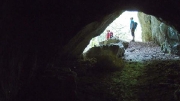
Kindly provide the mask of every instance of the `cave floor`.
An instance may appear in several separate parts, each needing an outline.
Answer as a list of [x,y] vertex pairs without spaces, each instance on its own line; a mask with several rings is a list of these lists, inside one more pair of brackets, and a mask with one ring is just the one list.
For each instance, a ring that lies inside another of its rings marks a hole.
[[175,98],[174,92],[177,90],[180,83],[180,61],[178,60],[173,60],[169,61],[165,60],[167,61],[153,61],[144,63],[140,62],[126,62],[124,66],[124,67],[119,70],[109,72],[105,72],[101,71],[102,72],[96,73],[92,72],[84,75],[79,76],[77,82],[77,95],[80,100],[78,101],[176,101]]
[[[80,101],[177,101],[180,99],[176,99],[176,95],[175,93],[180,85],[180,63],[179,56],[171,54],[166,54],[162,52],[159,46],[151,42],[144,43],[140,42],[130,42],[129,47],[126,49],[122,64],[125,64],[115,71],[107,70],[103,70],[96,72],[89,70],[88,69],[88,73],[84,73],[83,75],[79,75],[77,81],[77,95]],[[95,70],[100,67],[95,66]],[[103,64],[101,65],[106,67]]]
[[125,52],[125,56],[123,58],[128,61],[141,61],[145,62],[143,61],[158,60],[180,60],[180,57],[176,55],[167,53],[163,53],[161,50],[161,47],[152,42],[132,42],[132,40],[129,44],[129,45]]

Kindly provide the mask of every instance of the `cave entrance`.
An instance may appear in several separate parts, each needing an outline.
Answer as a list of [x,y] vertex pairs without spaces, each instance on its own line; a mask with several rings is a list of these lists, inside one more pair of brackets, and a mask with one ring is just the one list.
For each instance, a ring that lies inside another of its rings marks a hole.
[[138,24],[138,25],[135,31],[135,41],[142,42],[141,34],[142,30],[141,32],[141,27],[138,16],[138,11],[126,11],[124,12],[111,23],[104,31],[100,36],[97,36],[98,41],[102,41],[106,40],[107,29],[108,30],[109,30],[113,32],[114,36],[114,37],[118,38],[117,37],[121,40],[129,42],[133,39],[132,38],[130,31],[130,18],[133,17],[134,22],[137,22]]
[[130,18],[133,17],[134,21],[138,23],[137,27],[135,31],[135,41],[138,42],[142,42],[142,37],[141,32],[142,34],[141,27],[138,16],[138,11],[125,11],[110,24],[109,25],[104,31],[103,33],[102,33],[98,36],[91,39],[88,45],[84,50],[83,53],[84,53],[90,49],[91,48],[95,46],[99,46],[99,42],[105,41],[106,39],[107,30],[109,30],[113,32],[114,39],[115,38],[117,38],[124,41],[130,42],[132,39],[131,33],[130,30]]
[[[179,59],[180,57],[175,54],[180,54],[177,49],[178,49],[177,45],[179,45],[179,35],[177,31],[170,26],[159,20],[154,16],[145,14],[141,12],[133,11],[125,11],[104,29],[104,30],[100,35],[95,37],[91,39],[88,45],[83,52],[84,53],[85,53],[91,48],[96,46],[100,46],[99,43],[103,45],[107,45],[108,44],[113,43],[113,40],[106,40],[107,30],[113,31],[113,36],[115,36],[111,39],[116,38],[125,41],[128,43],[128,48],[126,48],[124,53],[125,55],[125,60],[136,61],[158,60],[170,60]],[[130,30],[130,18],[133,17],[134,21],[138,23],[138,25],[135,31],[135,42],[131,42],[132,38]],[[117,57],[120,57],[124,55],[121,55]],[[122,52],[120,54],[124,52],[122,50]],[[109,42],[109,43],[106,42],[110,41]],[[140,22],[139,20],[140,17]]]

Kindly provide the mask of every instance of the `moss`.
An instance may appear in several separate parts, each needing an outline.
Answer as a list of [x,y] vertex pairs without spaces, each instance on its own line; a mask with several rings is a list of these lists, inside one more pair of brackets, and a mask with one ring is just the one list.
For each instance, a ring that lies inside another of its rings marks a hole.
[[[78,94],[80,100],[85,101],[83,100],[90,101],[153,101],[173,101],[174,99],[174,92],[177,88],[177,84],[178,86],[180,82],[180,66],[179,61],[153,61],[144,63],[138,62],[126,62],[121,60],[122,64],[112,64],[117,62],[112,62],[113,58],[108,58],[104,57],[96,57],[96,59],[90,59],[91,61],[93,60],[93,66],[91,69],[87,69],[89,73],[90,74],[86,73],[85,75],[78,76],[77,84],[78,86],[77,94]],[[103,60],[105,62],[103,62],[99,60]],[[121,69],[116,69],[119,68]]]

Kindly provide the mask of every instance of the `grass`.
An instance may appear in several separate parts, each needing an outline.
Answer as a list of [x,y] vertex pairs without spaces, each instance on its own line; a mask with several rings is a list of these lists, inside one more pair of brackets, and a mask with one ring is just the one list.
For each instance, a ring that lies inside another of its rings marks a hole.
[[[179,61],[152,61],[145,64],[146,63],[134,62],[122,62],[121,65],[115,65],[110,63],[108,64],[109,60],[105,61],[107,63],[101,63],[96,60],[96,61],[92,62],[88,62],[90,63],[92,67],[86,67],[86,68],[85,72],[89,71],[83,75],[79,75],[77,81],[77,94],[80,101],[175,101],[174,98],[174,92],[177,88],[176,84],[180,84],[180,66]],[[115,67],[111,68],[110,67],[112,66],[111,65]]]

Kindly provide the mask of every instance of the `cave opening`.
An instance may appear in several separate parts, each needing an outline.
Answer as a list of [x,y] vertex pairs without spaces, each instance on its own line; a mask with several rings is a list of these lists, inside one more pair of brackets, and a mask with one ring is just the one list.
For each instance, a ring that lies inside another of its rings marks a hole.
[[[140,21],[138,27],[143,26],[140,34],[137,32],[140,37],[135,42],[131,42],[132,37],[129,32],[129,37],[119,37],[124,41],[128,41],[130,49],[126,49],[125,53],[126,57],[125,61],[120,59],[120,60],[113,57],[114,54],[105,47],[104,50],[97,47],[101,41],[106,41],[106,34],[108,29],[116,33],[118,32],[113,29],[118,24],[114,24],[114,26],[110,26],[111,24],[106,28],[102,34],[98,36],[91,39],[89,43],[89,48],[88,45],[84,51],[85,53],[87,48],[92,49],[89,55],[93,56],[97,59],[89,59],[83,63],[90,63],[88,71],[80,76],[79,75],[80,84],[78,93],[82,100],[88,99],[93,100],[105,100],[120,101],[124,100],[131,101],[135,101],[133,100],[139,101],[143,100],[150,101],[146,99],[155,99],[159,100],[170,101],[169,99],[174,99],[173,93],[178,90],[174,85],[180,81],[178,78],[179,74],[179,61],[173,61],[175,60],[179,60],[179,56],[170,51],[168,46],[180,43],[177,40],[178,34],[175,29],[172,29],[172,27],[164,24],[164,22],[159,21],[154,16],[143,14],[141,13],[141,24]],[[129,20],[130,16],[126,19],[128,19],[128,26],[129,24]],[[164,40],[169,40],[166,44]],[[173,87],[168,87],[172,83]],[[101,39],[97,38],[101,35]],[[174,77],[173,73],[177,73]],[[141,49],[145,47],[147,49]],[[84,77],[87,77],[85,81]],[[166,97],[162,97],[163,94]],[[85,91],[88,93],[83,93]],[[168,91],[169,93],[164,93]],[[95,65],[92,64],[95,63]]]
[[139,21],[138,15],[138,11],[124,11],[120,16],[116,18],[113,22],[109,24],[101,34],[97,36],[92,38],[87,46],[84,50],[83,53],[84,53],[90,49],[91,48],[95,46],[100,46],[99,43],[100,42],[107,40],[106,37],[107,39],[107,30],[111,30],[109,31],[113,32],[113,38],[119,39],[125,41],[130,42],[132,40],[132,36],[130,30],[130,18],[133,17],[135,23],[136,22],[138,23],[137,27],[135,31],[135,40],[138,42],[142,42],[142,37],[141,32],[142,34],[141,25]]
[[[124,11],[107,26],[101,34],[97,36],[92,38],[87,46],[83,51],[83,55],[87,53],[88,51],[94,47],[108,46],[118,42],[120,41],[111,41],[114,40],[121,40],[122,43],[128,43],[128,45],[124,46],[126,44],[123,44],[123,45],[125,49],[124,54],[120,53],[120,57],[124,57],[129,60],[133,61],[154,60],[171,60],[169,59],[175,60],[179,59],[178,53],[178,49],[179,41],[178,31],[170,25],[167,25],[163,20],[162,22],[159,18],[152,15],[149,15],[142,12],[134,11]],[[132,36],[130,30],[130,18],[133,17],[134,21],[138,23],[137,27],[135,31],[135,42],[132,42]],[[108,38],[107,40],[107,30],[109,30],[113,32],[113,36],[110,40],[110,42]],[[119,47],[121,47],[120,44]]]
[[[114,57],[118,54],[113,54],[114,50],[107,47],[107,46],[99,48],[97,47],[101,41],[106,41],[106,31],[109,30],[113,31],[115,33],[119,32],[113,29],[115,25],[116,28],[117,24],[110,26],[110,25],[106,28],[102,34],[98,36],[91,39],[89,43],[89,48],[88,45],[84,51],[90,57],[95,57],[95,59],[91,58],[83,63],[90,63],[88,71],[79,77],[81,85],[78,92],[80,96],[81,96],[83,100],[88,99],[95,100],[105,100],[120,101],[124,100],[131,101],[137,100],[138,101],[144,100],[148,101],[147,99],[151,98],[159,100],[169,101],[175,97],[175,92],[179,90],[175,85],[179,85],[179,80],[180,82],[179,75],[179,58],[176,45],[177,47],[179,43],[179,35],[177,31],[171,26],[164,23],[166,22],[160,21],[157,17],[140,12],[139,16],[141,21],[139,21],[139,27],[142,26],[140,33],[136,32],[141,37],[134,42],[131,41],[132,38],[129,32],[129,37],[120,37],[122,41],[127,41],[129,44],[128,48],[125,51],[125,56],[119,59]],[[82,93],[85,88],[88,93]],[[86,96],[91,93],[95,95]],[[132,16],[127,17],[129,23],[129,18]],[[87,49],[93,50],[89,52]],[[83,77],[87,77],[86,81]],[[83,85],[84,89],[80,89]],[[167,87],[171,85],[174,87]],[[153,93],[157,91],[159,93]],[[163,94],[166,97],[162,97]],[[103,94],[96,96],[101,93]],[[169,93],[164,93],[168,91]],[[122,26],[117,27],[121,28]]]

